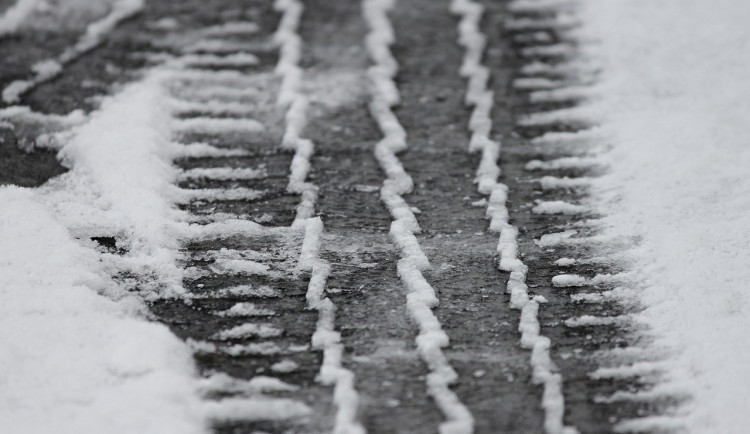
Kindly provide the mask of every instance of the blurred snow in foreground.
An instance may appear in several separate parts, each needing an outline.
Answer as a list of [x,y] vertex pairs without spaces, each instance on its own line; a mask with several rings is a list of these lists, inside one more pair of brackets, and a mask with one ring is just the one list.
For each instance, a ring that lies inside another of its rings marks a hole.
[[82,247],[53,216],[32,190],[15,187],[1,187],[0,193],[0,299],[0,399],[0,431],[10,433],[165,433],[184,434],[205,432],[205,419],[196,388],[196,376],[190,350],[164,326],[145,320],[146,309],[141,301],[116,288],[106,274],[95,250]]

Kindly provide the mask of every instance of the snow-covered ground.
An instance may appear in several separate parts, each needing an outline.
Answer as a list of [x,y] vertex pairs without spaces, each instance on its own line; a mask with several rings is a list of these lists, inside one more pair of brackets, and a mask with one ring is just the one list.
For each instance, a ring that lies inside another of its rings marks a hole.
[[[124,265],[143,276],[139,285],[153,281],[146,296],[167,295],[180,290],[181,275],[176,272],[174,241],[168,226],[174,213],[169,180],[177,175],[168,164],[171,149],[162,106],[152,102],[162,94],[153,79],[146,79],[105,102],[100,110],[84,123],[61,151],[60,156],[72,170],[37,189],[24,189],[12,186],[0,187],[0,298],[0,327],[0,432],[147,432],[202,433],[207,424],[198,391],[197,376],[190,349],[164,326],[146,320],[147,309],[140,298],[129,296],[125,286],[116,286],[109,277]],[[99,254],[91,237],[102,236],[115,233],[122,247],[130,251],[127,255]]]
[[750,66],[750,3],[744,0],[588,0],[581,3],[585,57],[602,65],[602,72],[589,103],[600,116],[601,130],[611,148],[600,156],[609,166],[609,174],[593,182],[596,206],[607,215],[604,221],[608,234],[639,238],[633,267],[643,279],[637,285],[637,296],[646,309],[636,317],[649,326],[658,346],[669,350],[666,379],[654,392],[691,394],[692,398],[675,420],[653,419],[620,426],[650,431],[658,426],[683,424],[693,433],[746,433],[750,422],[746,404],[750,387],[750,154],[750,85],[747,79]]

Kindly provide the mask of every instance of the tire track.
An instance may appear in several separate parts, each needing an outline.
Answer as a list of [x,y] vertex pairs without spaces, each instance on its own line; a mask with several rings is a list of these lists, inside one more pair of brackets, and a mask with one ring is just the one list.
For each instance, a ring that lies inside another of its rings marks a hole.
[[496,162],[500,156],[500,143],[490,139],[492,124],[490,113],[495,95],[487,89],[489,70],[482,65],[482,56],[487,40],[478,28],[484,8],[480,4],[469,0],[454,0],[451,4],[451,10],[462,17],[459,27],[459,42],[465,49],[465,57],[460,69],[461,75],[469,79],[465,101],[474,108],[469,125],[471,133],[469,151],[480,151],[482,155],[476,178],[479,192],[489,196],[487,216],[490,220],[490,230],[501,234],[497,250],[500,255],[499,268],[511,274],[507,286],[507,292],[511,294],[511,307],[521,310],[519,329],[521,333],[521,346],[532,351],[533,382],[545,386],[541,404],[545,411],[544,430],[551,434],[578,432],[575,428],[566,426],[563,421],[565,407],[562,389],[562,378],[550,358],[551,339],[540,334],[540,326],[538,317],[539,305],[547,300],[540,296],[529,296],[526,278],[529,269],[518,256],[518,229],[509,223],[509,215],[507,207],[508,186],[497,182],[501,170]]
[[566,420],[584,432],[612,432],[620,420],[640,415],[658,414],[676,397],[660,398],[645,402],[605,399],[612,396],[623,397],[618,390],[649,390],[653,375],[615,377],[605,368],[606,379],[598,374],[601,367],[622,366],[626,372],[634,362],[654,363],[646,342],[630,324],[626,314],[638,308],[631,301],[617,296],[618,287],[629,285],[630,277],[622,268],[623,253],[633,240],[605,239],[598,235],[597,216],[591,212],[587,202],[587,180],[606,171],[588,156],[596,147],[607,146],[594,124],[596,118],[586,107],[585,101],[590,93],[588,86],[596,81],[597,67],[578,50],[574,31],[577,24],[574,4],[567,2],[520,1],[509,3],[507,15],[498,19],[509,55],[505,59],[515,70],[508,93],[513,102],[515,119],[513,130],[517,139],[507,141],[509,158],[505,166],[506,177],[512,181],[510,214],[519,228],[524,228],[518,240],[520,251],[526,253],[527,263],[535,272],[528,275],[528,285],[549,300],[539,314],[540,323],[555,344],[550,355],[565,378]]
[[399,92],[393,79],[398,71],[398,64],[391,54],[389,47],[396,40],[387,13],[393,6],[394,1],[364,0],[363,5],[363,14],[370,28],[366,41],[367,48],[374,64],[367,72],[371,82],[372,99],[370,103],[370,110],[384,136],[375,146],[375,155],[382,169],[388,177],[381,188],[381,198],[388,208],[394,220],[391,224],[390,235],[402,254],[398,264],[398,274],[407,289],[407,305],[411,317],[419,325],[420,333],[416,340],[419,354],[431,370],[426,379],[429,394],[435,401],[446,419],[440,426],[440,433],[472,433],[474,428],[473,416],[449,386],[457,380],[457,374],[441,350],[450,343],[432,309],[439,303],[435,292],[421,273],[431,267],[414,234],[421,232],[413,212],[401,195],[410,193],[413,187],[413,181],[405,171],[395,153],[406,150],[406,133],[391,109],[399,100]]

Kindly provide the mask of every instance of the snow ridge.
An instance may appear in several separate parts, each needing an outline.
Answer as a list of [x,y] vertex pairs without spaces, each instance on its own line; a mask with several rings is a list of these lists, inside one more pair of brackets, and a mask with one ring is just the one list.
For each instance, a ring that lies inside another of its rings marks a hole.
[[497,163],[500,153],[501,144],[490,137],[492,126],[490,115],[494,98],[493,92],[487,89],[489,70],[480,63],[487,40],[478,27],[483,13],[483,6],[471,0],[453,0],[450,6],[451,12],[461,17],[458,27],[458,43],[465,48],[464,60],[460,68],[460,74],[468,79],[465,103],[474,107],[469,124],[471,135],[469,152],[482,151],[482,156],[475,181],[479,192],[490,196],[487,207],[487,216],[490,220],[490,230],[500,234],[498,249],[500,256],[499,269],[511,273],[506,290],[511,293],[511,308],[522,310],[519,330],[522,334],[520,346],[532,350],[531,362],[534,382],[544,386],[542,405],[545,412],[544,428],[548,434],[571,434],[579,432],[573,427],[565,426],[563,420],[565,403],[562,391],[562,376],[556,372],[549,353],[550,339],[541,335],[538,317],[539,305],[546,300],[539,296],[530,299],[525,281],[528,268],[518,257],[517,228],[510,224],[507,206],[507,186],[497,181],[501,171]]
[[306,115],[308,100],[300,91],[303,72],[298,65],[301,54],[302,41],[297,32],[304,7],[299,0],[276,0],[274,7],[283,14],[273,39],[281,49],[276,71],[282,78],[281,88],[277,103],[287,109],[285,120],[286,126],[281,147],[295,151],[292,163],[288,191],[302,195],[292,227],[304,230],[304,238],[297,270],[311,273],[306,299],[309,307],[318,311],[318,321],[312,339],[312,347],[323,350],[323,361],[317,379],[324,384],[334,386],[334,402],[337,407],[336,419],[333,429],[333,434],[365,434],[365,429],[357,419],[359,397],[354,385],[355,378],[353,373],[342,366],[341,361],[344,347],[334,325],[336,307],[325,294],[326,283],[330,272],[330,264],[320,257],[321,237],[324,229],[322,219],[314,216],[318,187],[305,181],[310,170],[310,158],[314,152],[314,142],[301,136],[307,121]]
[[396,154],[407,149],[406,132],[390,108],[399,103],[399,92],[393,79],[398,72],[398,64],[390,52],[390,46],[396,39],[387,13],[394,5],[394,0],[364,0],[362,4],[364,18],[370,29],[365,41],[368,52],[374,63],[367,71],[370,82],[372,99],[368,108],[384,136],[375,146],[375,156],[387,177],[381,189],[381,198],[388,208],[394,220],[391,224],[390,235],[402,253],[398,265],[398,274],[408,289],[407,306],[420,331],[416,339],[419,354],[430,369],[426,382],[428,391],[447,420],[439,425],[440,434],[468,434],[474,431],[474,419],[468,409],[449,387],[458,377],[441,350],[449,344],[449,339],[431,309],[439,303],[434,290],[421,273],[431,267],[414,234],[421,232],[416,217],[402,196],[412,191],[413,181],[405,171]]
[[99,20],[89,24],[85,32],[72,47],[69,47],[55,59],[49,59],[36,63],[32,68],[35,74],[31,79],[13,81],[3,89],[2,97],[4,102],[11,103],[19,101],[20,97],[33,88],[58,76],[62,71],[64,66],[70,63],[102,43],[104,37],[122,21],[131,17],[142,10],[144,5],[144,0],[117,0],[108,14]]

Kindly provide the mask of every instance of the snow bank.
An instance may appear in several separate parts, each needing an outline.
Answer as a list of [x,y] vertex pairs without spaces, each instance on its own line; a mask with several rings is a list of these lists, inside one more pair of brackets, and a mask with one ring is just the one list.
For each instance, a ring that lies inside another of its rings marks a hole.
[[[133,433],[152,432],[181,434],[206,432],[201,405],[195,389],[195,374],[190,350],[163,326],[145,321],[139,314],[146,309],[141,303],[110,285],[95,252],[78,244],[52,216],[34,192],[16,187],[1,187],[0,192],[0,272],[4,279],[0,280],[0,326],[3,331],[0,335],[0,433],[84,433],[88,432]],[[100,295],[99,290],[120,297],[119,302]]]
[[[746,402],[750,388],[750,266],[750,140],[746,129],[750,122],[750,87],[746,78],[750,67],[750,3],[743,0],[607,0],[590,0],[582,3],[583,37],[597,42],[585,48],[605,66],[596,90],[597,100],[589,103],[606,116],[601,129],[614,147],[600,158],[611,168],[607,176],[594,181],[596,199],[606,218],[610,234],[642,237],[635,267],[644,277],[640,298],[647,308],[636,318],[650,326],[658,344],[674,351],[667,370],[666,383],[690,393],[694,400],[681,411],[681,421],[693,433],[746,433],[750,420]],[[627,424],[622,429],[652,426],[656,418],[648,424]],[[663,420],[663,427],[675,422]]]
[[172,184],[179,174],[170,162],[179,154],[179,146],[171,141],[171,114],[165,102],[166,91],[162,85],[163,73],[158,71],[103,102],[101,109],[93,114],[90,120],[76,130],[71,140],[60,150],[59,157],[72,170],[42,186],[41,193],[57,218],[77,236],[88,237],[105,236],[116,237],[119,248],[127,250],[126,256],[109,255],[113,268],[125,264],[128,270],[144,276],[151,276],[150,282],[139,281],[146,297],[168,296],[183,293],[182,272],[176,263],[181,229],[174,223],[185,220],[185,215],[174,206],[180,196],[179,190]]

